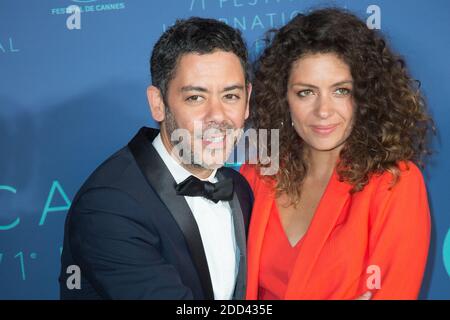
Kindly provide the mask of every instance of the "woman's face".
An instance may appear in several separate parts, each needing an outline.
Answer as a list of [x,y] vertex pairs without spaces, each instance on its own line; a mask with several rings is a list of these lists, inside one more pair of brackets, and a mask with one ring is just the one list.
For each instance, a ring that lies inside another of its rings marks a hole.
[[329,151],[341,147],[350,134],[353,122],[354,102],[352,97],[353,81],[349,66],[336,55],[331,53],[315,54],[306,55],[295,62],[292,67],[288,81],[287,98],[294,128],[299,135],[310,148],[321,151]]

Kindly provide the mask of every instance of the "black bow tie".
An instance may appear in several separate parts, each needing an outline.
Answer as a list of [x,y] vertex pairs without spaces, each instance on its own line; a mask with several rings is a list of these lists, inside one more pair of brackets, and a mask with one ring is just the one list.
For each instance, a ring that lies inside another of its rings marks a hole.
[[216,203],[220,200],[228,201],[232,199],[233,193],[233,181],[230,177],[216,183],[212,183],[208,181],[201,180],[194,176],[190,176],[180,183],[175,186],[176,191],[177,195],[190,196],[196,197],[197,196],[206,198]]

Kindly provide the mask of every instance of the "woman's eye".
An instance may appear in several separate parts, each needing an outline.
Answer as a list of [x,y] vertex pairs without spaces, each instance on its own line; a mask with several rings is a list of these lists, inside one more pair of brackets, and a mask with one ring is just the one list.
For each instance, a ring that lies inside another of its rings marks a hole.
[[351,92],[352,91],[346,88],[339,88],[334,92],[338,95],[349,95]]
[[297,93],[298,96],[301,97],[305,97],[309,96],[313,94],[313,91],[308,89],[309,90],[302,90]]

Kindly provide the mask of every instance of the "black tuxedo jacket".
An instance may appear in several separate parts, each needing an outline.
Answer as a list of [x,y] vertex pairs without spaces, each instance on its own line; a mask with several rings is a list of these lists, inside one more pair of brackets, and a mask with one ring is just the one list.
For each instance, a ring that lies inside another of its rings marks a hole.
[[[214,299],[208,266],[199,230],[193,215],[183,196],[177,196],[174,187],[176,183],[159,155],[151,143],[159,131],[143,127],[128,145],[113,155],[97,168],[81,188],[75,197],[66,219],[63,250],[61,258],[60,295],[62,299]],[[219,180],[230,176],[234,183],[234,197],[229,203],[232,210],[236,240],[240,255],[237,280],[234,293],[234,299],[243,299],[245,295],[246,281],[246,237],[253,199],[252,191],[244,178],[237,172],[229,168],[220,168],[215,175]],[[77,265],[81,272],[81,288],[68,289],[67,282],[75,284],[72,271],[67,272],[70,265]]]

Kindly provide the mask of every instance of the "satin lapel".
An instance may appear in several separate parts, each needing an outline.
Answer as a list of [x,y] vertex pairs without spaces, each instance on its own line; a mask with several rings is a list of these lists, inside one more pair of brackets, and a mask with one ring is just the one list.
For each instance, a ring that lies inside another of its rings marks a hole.
[[176,183],[166,166],[150,142],[158,135],[159,130],[142,127],[128,145],[140,169],[153,189],[158,195],[168,209],[184,235],[186,241],[203,289],[205,299],[214,299],[213,291],[207,262],[199,230],[194,217],[187,203],[183,197],[177,195],[174,187]]
[[250,227],[248,239],[248,264],[247,299],[257,299],[258,297],[259,269],[261,252],[267,225],[275,195],[274,194],[275,183],[261,181],[255,191],[255,197],[252,216],[250,223]]
[[339,181],[335,169],[329,183],[324,193],[305,236],[297,257],[295,263],[285,296],[285,299],[296,299],[303,294],[309,280],[313,273],[314,267],[323,247],[336,224],[338,218],[342,211],[342,209],[350,197],[349,192],[351,188],[349,184]]
[[[243,201],[241,195],[239,191],[240,190],[239,186],[236,186],[236,181],[234,181],[234,186],[233,199],[229,203],[232,212],[233,222],[235,234],[236,244],[238,248],[239,255],[237,256],[238,262],[238,271],[234,293],[232,298],[240,300],[244,299],[245,295],[247,266],[246,255],[247,250],[246,245],[246,241],[245,226],[241,202]],[[227,174],[226,169],[221,168],[217,172],[216,177],[220,180],[224,179],[228,177],[232,178],[232,176]]]

